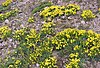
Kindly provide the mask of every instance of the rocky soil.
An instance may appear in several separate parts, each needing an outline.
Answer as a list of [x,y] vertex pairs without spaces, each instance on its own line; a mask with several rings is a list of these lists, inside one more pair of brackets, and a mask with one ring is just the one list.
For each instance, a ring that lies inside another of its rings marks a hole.
[[[65,17],[67,16],[57,17],[54,19],[54,23],[56,23],[56,31],[58,32],[66,28],[74,28],[81,29],[90,30],[90,29],[98,33],[100,33],[100,14],[98,13],[97,13],[100,3],[96,0],[69,0],[71,1],[65,0],[14,0],[14,1],[11,5],[11,9],[18,8],[20,11],[21,12],[14,17],[10,17],[10,18],[5,20],[4,22],[0,22],[0,27],[5,25],[9,26],[12,30],[16,30],[24,27],[33,28],[35,28],[37,31],[41,29],[41,27],[44,22],[44,20],[40,18],[39,13],[40,12],[38,12],[34,14],[35,20],[35,22],[33,23],[28,23],[27,21],[29,17],[33,15],[32,12],[32,11],[36,6],[40,5],[41,2],[50,1],[51,1],[56,5],[67,5],[72,3],[80,5],[81,9],[81,11],[78,11],[77,15],[73,16]],[[13,52],[13,48],[17,48],[15,47],[18,46],[18,42],[13,40],[14,39],[9,38],[5,40],[1,40],[0,38],[0,57],[4,58],[7,52],[8,50],[9,52],[9,50]],[[96,15],[96,18],[89,21],[85,21],[80,17],[82,16],[80,16],[83,10],[87,10],[85,9],[89,9],[93,11],[93,13],[97,14]],[[85,65],[85,68],[100,68],[100,62],[95,62],[91,63],[87,61],[87,63],[83,65]],[[62,64],[63,64],[64,60],[64,57],[62,60],[61,57],[57,57],[61,59],[58,61],[63,61],[58,64]],[[0,0],[0,4],[5,1],[6,0]],[[8,12],[10,10],[9,8]],[[62,68],[64,67],[59,67]],[[59,65],[61,66],[63,65]],[[35,68],[34,66],[33,68]],[[37,66],[36,68],[38,68]]]

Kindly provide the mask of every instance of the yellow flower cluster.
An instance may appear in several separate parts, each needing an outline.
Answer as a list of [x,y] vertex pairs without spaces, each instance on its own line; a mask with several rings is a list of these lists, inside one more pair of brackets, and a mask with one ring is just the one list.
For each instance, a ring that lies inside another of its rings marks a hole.
[[40,63],[40,68],[58,68],[56,64],[57,60],[55,57],[49,57],[49,58],[44,60],[44,61]]
[[72,53],[69,55],[70,59],[68,60],[70,60],[69,64],[66,64],[66,68],[80,68],[79,63],[80,63],[80,59],[77,57],[79,57],[79,53],[77,51],[76,53]]
[[21,65],[21,61],[19,60],[15,60],[14,64],[10,64],[9,63],[8,68],[19,68],[19,65]]
[[65,14],[68,15],[72,15],[76,14],[77,11],[81,9],[80,8],[78,5],[73,4],[69,4],[67,7],[63,6],[51,6],[47,8],[46,8],[40,13],[40,17],[41,16],[45,18],[49,17],[52,18],[56,17],[57,16],[61,16]]
[[6,14],[0,14],[0,21],[2,21],[10,17],[10,16],[14,16],[18,11],[18,9],[16,9],[11,11],[4,13]]
[[22,38],[24,38],[26,32],[25,29],[18,29],[20,30],[16,30],[14,33],[14,36],[13,37],[18,40],[20,40],[18,41],[22,40]]
[[69,58],[75,58],[79,56],[79,54],[77,53],[73,54],[72,52],[69,56],[71,57]]
[[[87,54],[87,56],[92,57],[96,57],[99,53],[100,55],[100,45],[99,47],[100,40],[99,42],[100,38],[100,34],[98,34],[94,32],[91,30],[87,31],[83,30],[72,29],[68,28],[70,29],[65,29],[65,30],[60,32],[56,34],[56,36],[52,38],[52,45],[58,50],[65,48],[67,48],[68,51],[71,52],[74,50],[76,52],[78,52],[82,54],[80,55],[85,54],[83,55]],[[70,54],[70,56],[75,56],[72,54]]]
[[80,6],[79,6],[75,4],[70,4],[66,7],[65,12],[65,13],[67,16],[71,15],[75,15],[77,11],[81,10],[80,9]]
[[37,34],[35,30],[36,29],[30,29],[30,32],[27,36],[26,38],[28,42],[29,40],[29,39],[38,37],[36,36]]
[[53,28],[51,28],[55,26],[56,25],[52,22],[47,22],[49,23],[44,23],[42,27],[41,32],[44,34],[54,34]]
[[33,23],[34,21],[34,17],[29,17],[28,20],[29,23]]
[[[32,63],[34,64],[35,63],[39,63],[40,59],[43,58],[41,59],[45,58],[44,59],[48,57],[49,56],[51,56],[48,54],[52,52],[52,48],[51,48],[47,46],[42,47],[44,46],[39,46],[41,47],[37,47],[33,48],[35,49],[33,53],[30,54],[30,58],[29,58]],[[47,54],[47,55],[46,56],[46,54]],[[43,57],[44,56],[46,57]]]
[[92,12],[91,10],[84,10],[81,15],[83,19],[88,20],[89,20],[96,17]]
[[[100,53],[100,34],[98,34],[91,30],[85,31],[87,30],[83,30],[73,29],[69,28],[57,33],[57,34],[52,35],[51,34],[54,33],[50,30],[53,30],[53,26],[56,25],[52,22],[47,22],[49,23],[44,23],[42,27],[42,28],[38,34],[35,29],[28,29],[28,28],[17,30],[14,32],[14,36],[12,36],[20,42],[19,45],[16,49],[14,54],[15,59],[14,64],[9,64],[8,67],[9,68],[13,67],[13,65],[16,67],[21,66],[23,66],[21,67],[26,66],[26,68],[31,64],[36,64],[37,62],[40,66],[40,68],[58,68],[56,64],[57,60],[55,57],[50,57],[53,56],[53,52],[55,51],[59,51],[63,52],[63,51],[65,52],[60,55],[68,55],[69,63],[66,64],[66,68],[81,68],[80,63],[82,62],[79,60],[84,60],[82,59],[88,60],[85,58],[91,59],[91,58],[95,59],[93,58],[98,58],[98,56]],[[6,27],[1,29],[0,30],[1,32],[0,36],[1,34],[0,38],[3,34],[2,33],[8,34],[5,31],[7,30],[8,32],[8,27]],[[16,60],[16,58],[15,56],[19,57],[23,57],[25,58],[21,58],[25,62],[23,65],[22,60]],[[48,38],[47,35],[51,35],[50,38],[49,36]],[[12,61],[7,61],[10,62]]]
[[52,7],[45,8],[40,14],[41,17],[42,15],[45,19],[45,17],[49,17],[53,18],[57,16],[60,16],[64,14],[62,10],[66,7],[62,6],[50,6]]
[[2,3],[2,6],[6,7],[12,3],[12,0],[6,0],[6,1]]
[[3,39],[8,37],[8,35],[9,37],[11,33],[11,29],[7,26],[4,26],[0,27],[0,38]]
[[71,59],[69,64],[66,64],[66,68],[80,68],[79,64],[80,60],[81,59],[73,58],[75,59]]

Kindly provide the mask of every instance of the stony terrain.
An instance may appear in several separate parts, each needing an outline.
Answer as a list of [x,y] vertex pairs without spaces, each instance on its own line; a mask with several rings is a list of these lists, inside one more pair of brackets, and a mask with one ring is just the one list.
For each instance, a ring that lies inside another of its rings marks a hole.
[[[96,12],[98,12],[98,10],[100,3],[96,0],[69,0],[71,1],[65,0],[13,0],[13,3],[9,5],[11,5],[11,8],[8,10],[7,11],[11,10],[12,9],[17,8],[19,9],[19,13],[14,17],[11,17],[2,22],[0,22],[0,27],[6,25],[10,27],[13,31],[19,29],[26,27],[30,28],[34,28],[38,31],[42,28],[42,24],[44,24],[44,21],[39,15],[40,12],[35,13],[35,14],[32,14],[32,10],[39,5],[40,5],[41,1],[42,2],[50,1],[53,2],[54,5],[60,5],[65,6],[69,4],[74,4],[72,3],[80,5],[81,10],[77,12],[77,15],[73,16],[67,16],[69,17],[63,16],[54,18],[54,22],[56,25],[56,32],[59,32],[65,29],[66,28],[75,28],[79,29],[90,30],[90,29],[96,32],[96,33],[100,33],[100,14]],[[13,53],[13,48],[16,48],[18,46],[19,42],[14,40],[10,38],[8,38],[5,40],[0,39],[0,57],[4,58],[6,55],[8,51],[12,51]],[[85,10],[88,9],[89,9],[93,11],[94,14],[95,12],[96,18],[93,19],[89,21],[84,21],[84,19],[82,19],[80,15],[84,9]],[[96,62],[94,61],[93,63],[88,61],[86,62],[88,63],[84,64],[85,68],[100,68],[100,62]],[[63,68],[65,67],[61,65],[64,63],[65,60],[66,62],[65,58],[58,57],[59,60],[60,58],[59,63],[59,68]],[[28,23],[28,21],[27,21],[30,16],[33,16],[34,15],[35,21],[34,23]],[[3,1],[4,3],[4,0],[0,0],[0,6]],[[32,68],[39,68],[34,66],[33,66]],[[55,52],[54,54],[56,54]]]

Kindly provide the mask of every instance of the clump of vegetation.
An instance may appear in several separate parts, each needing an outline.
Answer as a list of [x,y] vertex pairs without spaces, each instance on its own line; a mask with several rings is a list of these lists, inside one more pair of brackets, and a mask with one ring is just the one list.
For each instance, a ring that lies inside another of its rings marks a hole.
[[6,7],[0,6],[0,12],[4,11],[9,9],[9,6]]
[[66,7],[62,6],[50,6],[52,7],[45,8],[40,14],[40,16],[43,16],[44,18],[48,17],[53,18],[57,16],[60,16],[64,14],[64,12],[62,10]]
[[57,59],[54,57],[49,57],[49,58],[44,60],[44,61],[40,63],[40,68],[58,68],[56,64],[57,63]]
[[[90,59],[92,59],[97,60],[95,59],[99,58],[100,52],[100,34],[98,34],[94,32],[91,30],[88,31],[84,30],[73,29],[69,28],[57,33],[56,35],[51,32],[53,31],[54,33],[54,23],[50,22],[43,24],[42,28],[39,33],[34,29],[22,28],[24,29],[16,30],[14,33],[13,39],[19,41],[19,46],[17,47],[12,55],[9,54],[9,58],[8,56],[7,61],[3,61],[2,66],[11,67],[21,67],[21,68],[25,66],[26,68],[30,65],[37,64],[37,62],[40,66],[40,68],[46,68],[51,67],[57,68],[57,59],[55,58],[54,57],[52,53],[54,52],[52,51],[58,51],[58,52],[62,50],[67,53],[63,55],[65,55],[67,54],[69,58],[68,57],[69,62],[66,64],[66,68],[74,67],[77,68],[81,68],[80,64],[82,60],[83,59],[87,60],[86,58],[88,57],[88,61]],[[8,27],[3,28],[3,26],[0,33],[4,32],[2,33],[4,34],[0,34],[2,38],[7,37],[10,33],[8,35]],[[9,32],[11,31],[9,28]],[[48,36],[50,35],[51,37]],[[50,33],[49,31],[50,29]]]
[[49,18],[53,18],[57,16],[67,15],[67,16],[71,15],[75,15],[78,10],[80,10],[80,7],[78,5],[72,4],[67,5],[69,6],[51,6],[47,8],[43,8],[45,9],[40,13],[40,17],[41,16],[45,19],[49,17]]
[[40,3],[42,4],[33,9],[32,13],[34,14],[35,13],[39,11],[44,10],[42,9],[48,6],[51,6],[53,4],[50,2],[42,2],[44,3]]
[[23,29],[17,30],[14,32],[14,36],[13,37],[17,40],[19,41],[23,39],[24,37],[25,39],[24,35],[25,36],[26,31],[23,27]]
[[6,7],[12,3],[12,0],[6,0],[6,1],[2,3],[2,6]]
[[[57,33],[55,37],[53,37],[52,42],[52,44],[56,50],[63,50],[61,49],[66,50],[67,53],[69,53],[70,60],[69,58],[70,63],[65,66],[67,66],[66,68],[74,67],[77,68],[81,68],[79,64],[81,59],[84,58],[85,60],[87,56],[89,60],[90,58],[91,60],[91,58],[95,60],[95,59],[99,58],[98,56],[100,53],[100,48],[99,50],[100,46],[99,47],[100,39],[100,34],[98,34],[94,32],[91,30],[87,31],[83,30],[71,29],[65,29],[65,30],[58,33]],[[75,54],[72,54],[73,53]]]
[[11,29],[7,26],[3,26],[1,27],[0,28],[0,38],[3,39],[4,39],[10,36],[11,33]]
[[79,6],[75,4],[70,4],[66,7],[65,12],[65,13],[67,16],[71,15],[75,15],[77,11],[81,10],[80,9],[80,6]]
[[96,17],[91,10],[84,10],[81,15],[83,19],[88,20],[92,19]]
[[3,14],[0,14],[0,21],[3,21],[11,16],[17,15],[16,14],[18,11],[18,9],[16,9],[11,11],[10,11]]
[[29,23],[33,23],[34,21],[34,17],[29,17],[28,20]]

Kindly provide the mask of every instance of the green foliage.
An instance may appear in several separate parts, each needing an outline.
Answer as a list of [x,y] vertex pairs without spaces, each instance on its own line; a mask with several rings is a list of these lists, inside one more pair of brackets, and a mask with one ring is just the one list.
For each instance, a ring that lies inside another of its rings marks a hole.
[[81,15],[83,19],[88,20],[92,19],[96,17],[92,12],[91,10],[84,10]]
[[11,11],[4,13],[6,14],[0,14],[0,21],[3,21],[11,16],[17,15],[16,14],[18,11],[18,9],[16,9]]
[[0,12],[4,11],[9,9],[9,6],[6,7],[0,6]]
[[42,10],[44,8],[48,6],[51,6],[53,4],[50,2],[42,2],[44,3],[40,3],[42,4],[33,9],[32,13],[34,14],[35,13]]
[[7,26],[3,26],[1,27],[0,28],[0,38],[3,39],[4,39],[10,36],[11,33],[11,29]]
[[2,6],[6,7],[12,3],[12,0],[6,0],[6,1],[2,3]]

